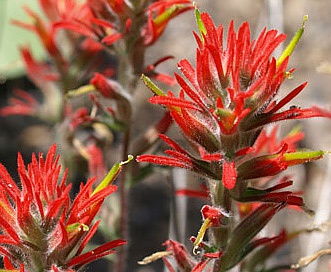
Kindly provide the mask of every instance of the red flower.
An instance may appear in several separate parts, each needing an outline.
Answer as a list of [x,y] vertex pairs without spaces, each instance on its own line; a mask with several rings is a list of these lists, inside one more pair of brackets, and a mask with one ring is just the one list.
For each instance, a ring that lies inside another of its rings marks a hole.
[[31,54],[29,48],[21,48],[21,54],[26,67],[27,73],[30,79],[39,89],[43,94],[43,102],[39,102],[35,97],[28,92],[23,90],[16,90],[14,93],[16,97],[9,99],[9,105],[1,109],[0,110],[0,114],[4,116],[11,115],[26,115],[37,116],[48,121],[53,121],[57,119],[59,115],[58,111],[60,107],[62,94],[58,91],[56,83],[59,79],[58,73],[52,70],[51,65],[41,62],[35,60]]
[[168,60],[174,58],[171,56],[165,56],[158,60],[154,63],[149,65],[145,68],[144,74],[150,78],[153,78],[159,81],[171,86],[175,84],[175,78],[167,74],[158,72],[156,71],[156,67],[160,64]]
[[[96,231],[100,221],[92,222],[100,207],[106,197],[116,191],[116,186],[108,185],[113,179],[109,179],[93,190],[95,179],[89,179],[85,185],[81,184],[80,191],[72,202],[69,196],[71,184],[66,185],[67,170],[60,179],[61,167],[58,163],[60,157],[55,155],[56,147],[52,145],[45,160],[41,154],[32,156],[32,161],[26,168],[20,153],[18,157],[18,171],[21,187],[17,185],[11,177],[4,166],[0,163],[0,209],[1,213],[0,222],[1,233],[0,238],[0,254],[6,259],[5,268],[9,269],[22,267],[20,271],[75,271],[88,263],[114,252],[113,248],[125,244],[123,240],[117,240],[109,242],[89,252],[81,253]],[[25,270],[21,270],[23,265]]]
[[[129,33],[132,27],[137,28],[138,24],[132,25],[133,20],[136,20],[136,16],[141,16],[141,14],[134,15],[132,9],[124,0],[108,1],[100,1],[88,0],[87,6],[81,6],[87,16],[71,18],[62,18],[62,20],[55,24],[55,27],[61,27],[84,35],[91,38],[96,39],[109,46],[121,39],[124,35]],[[141,37],[143,41],[144,45],[151,45],[160,37],[170,20],[180,14],[188,10],[193,8],[191,0],[160,0],[149,5],[145,10],[147,21],[142,24]]]

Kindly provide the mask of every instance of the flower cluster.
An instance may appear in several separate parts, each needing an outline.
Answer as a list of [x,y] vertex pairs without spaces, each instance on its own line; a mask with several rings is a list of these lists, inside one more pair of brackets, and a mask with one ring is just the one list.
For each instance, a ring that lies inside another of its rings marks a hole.
[[61,165],[59,165],[59,156],[56,156],[56,146],[52,145],[45,159],[42,154],[32,156],[32,161],[26,168],[20,153],[18,157],[18,171],[21,189],[11,177],[4,166],[0,163],[0,184],[1,188],[0,205],[1,214],[0,221],[1,234],[0,239],[0,251],[4,258],[5,269],[20,269],[20,271],[51,271],[56,272],[63,271],[77,271],[85,265],[106,255],[114,253],[113,249],[126,243],[123,239],[119,239],[108,242],[88,252],[82,252],[96,232],[100,221],[94,221],[95,217],[99,210],[105,198],[116,191],[118,187],[110,184],[118,174],[119,168],[99,185],[94,190],[96,179],[92,178],[80,186],[80,190],[74,200],[70,200],[71,183],[66,184],[67,170],[61,179]]
[[[121,247],[113,271],[126,272],[127,247],[122,247],[128,238],[128,188],[153,172],[147,163],[188,169],[203,177],[201,190],[181,189],[178,194],[203,198],[205,202],[201,209],[202,224],[196,235],[191,237],[193,255],[178,241],[170,239],[163,244],[167,250],[153,254],[139,263],[144,264],[162,258],[169,271],[227,271],[239,265],[242,271],[259,271],[266,266],[266,260],[281,246],[297,236],[301,232],[290,233],[284,229],[267,236],[261,231],[282,209],[291,208],[311,214],[303,199],[302,192],[289,190],[293,182],[292,177],[282,173],[289,167],[321,159],[325,151],[300,149],[297,144],[305,135],[296,127],[281,139],[278,125],[281,121],[320,117],[331,117],[331,113],[318,107],[300,108],[291,102],[306,88],[307,82],[302,83],[282,97],[280,91],[282,84],[295,73],[289,66],[289,59],[304,30],[304,23],[281,55],[277,58],[273,55],[276,48],[286,40],[286,35],[274,30],[263,29],[256,39],[252,39],[249,23],[245,22],[236,30],[232,20],[225,36],[223,24],[216,26],[210,16],[195,9],[198,31],[194,34],[197,44],[195,66],[185,59],[178,62],[179,72],[172,76],[156,71],[157,66],[173,57],[159,56],[149,64],[145,62],[146,51],[158,41],[171,20],[181,14],[194,8],[192,0],[38,0],[44,16],[24,7],[32,22],[27,23],[14,19],[13,23],[35,33],[44,48],[47,60],[37,61],[28,47],[22,47],[21,52],[28,76],[42,95],[42,99],[38,99],[27,91],[16,89],[8,105],[0,109],[0,115],[26,115],[39,118],[54,128],[54,141],[59,141],[64,153],[63,164],[74,165],[77,158],[84,158],[83,166],[74,169],[91,177],[79,186],[79,191],[73,200],[70,196],[72,184],[67,182],[68,170],[62,172],[54,143],[46,156],[33,154],[31,163],[25,164],[20,153],[18,157],[18,184],[14,181],[4,166],[0,163],[0,254],[3,258],[4,271],[33,272],[37,271],[68,272],[81,271],[87,264],[115,252],[114,248]],[[109,228],[121,238],[110,241],[91,250],[85,248],[96,233],[101,221],[95,218],[102,206],[102,220],[109,216],[108,207],[103,206],[104,199],[118,190],[113,182],[126,162],[133,160],[133,155],[126,161],[128,154],[133,154],[138,162],[122,172],[114,218],[118,225],[104,227],[104,234],[109,234]],[[166,108],[165,114],[152,125],[141,127],[134,117],[139,79],[155,94],[148,101]],[[176,123],[188,142],[185,148],[165,134],[172,123]],[[177,82],[180,88],[179,92],[163,92],[150,78],[171,85]],[[159,138],[168,146],[164,154],[142,154],[151,149],[158,151],[154,146]],[[115,164],[107,174],[108,160],[116,160],[119,153],[123,162]],[[280,266],[288,270],[290,265]],[[277,267],[266,270],[276,271]]]

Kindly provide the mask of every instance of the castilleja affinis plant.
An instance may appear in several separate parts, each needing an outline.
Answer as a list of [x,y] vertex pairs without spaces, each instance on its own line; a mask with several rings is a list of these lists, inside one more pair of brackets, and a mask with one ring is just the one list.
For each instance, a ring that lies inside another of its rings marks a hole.
[[[326,151],[297,148],[304,135],[296,126],[285,136],[280,138],[280,122],[318,117],[331,117],[331,113],[319,107],[302,108],[293,104],[293,100],[305,89],[307,81],[284,94],[280,93],[283,82],[294,76],[294,69],[289,67],[289,60],[304,31],[306,16],[301,27],[278,58],[273,53],[286,40],[286,35],[274,30],[263,29],[256,39],[252,39],[249,22],[245,22],[237,28],[232,20],[227,30],[222,25],[216,26],[208,13],[200,13],[190,0],[38,0],[43,16],[25,7],[26,12],[32,20],[28,23],[15,19],[12,23],[35,33],[44,48],[47,61],[36,60],[30,48],[25,46],[20,49],[29,79],[41,93],[42,99],[37,98],[26,90],[16,89],[8,104],[0,110],[2,116],[17,115],[38,118],[52,127],[55,142],[61,147],[61,162],[54,143],[46,154],[33,155],[30,163],[25,164],[19,152],[17,163],[18,180],[13,179],[4,165],[0,164],[0,254],[3,259],[3,271],[36,272],[65,272],[84,271],[89,263],[111,254],[112,266],[105,266],[103,271],[128,272],[128,249],[132,245],[128,231],[130,208],[128,194],[131,185],[136,185],[160,166],[182,168],[196,173],[204,182],[200,190],[184,187],[175,193],[202,199],[200,228],[184,245],[173,239],[164,241],[165,250],[153,254],[138,263],[146,265],[161,258],[169,271],[218,272],[228,271],[234,268],[244,272],[265,271],[289,271],[309,264],[316,256],[295,265],[272,262],[276,265],[269,268],[267,261],[285,244],[305,232],[304,228],[292,233],[284,228],[273,234],[262,231],[276,215],[286,209],[313,215],[313,211],[304,203],[303,192],[291,190],[294,180],[284,172],[288,167],[322,159]],[[156,46],[170,21],[179,15],[194,10],[198,29],[194,36],[197,44],[195,65],[184,59],[178,62],[179,73],[172,76],[157,71],[157,67],[173,57],[162,54],[150,64],[146,62],[146,53],[151,46]],[[146,88],[139,81],[143,82],[154,94],[148,102],[164,107],[166,113],[158,120],[146,120],[147,127],[137,127],[137,99]],[[182,144],[165,134],[173,122],[178,126],[188,144]],[[74,184],[68,181],[79,172],[89,177],[74,196],[70,193]],[[157,86],[156,80],[171,86],[177,83],[180,92],[171,91],[165,92]],[[100,245],[92,246],[97,229],[109,240]],[[161,155],[157,146],[159,139],[168,147]],[[112,166],[109,157],[114,161],[123,161]],[[86,165],[75,165],[83,159]]]

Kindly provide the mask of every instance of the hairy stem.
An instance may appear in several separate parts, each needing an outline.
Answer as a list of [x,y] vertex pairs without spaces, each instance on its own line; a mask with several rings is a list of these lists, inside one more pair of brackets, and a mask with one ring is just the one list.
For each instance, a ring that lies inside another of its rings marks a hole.
[[[221,181],[216,181],[216,184],[214,186],[214,190],[211,190],[211,194],[212,204],[215,206],[223,208],[227,212],[231,215],[232,208],[232,204],[230,196],[229,190],[224,187]],[[224,250],[227,244],[229,237],[231,233],[231,217],[226,219],[222,223],[222,227],[216,228],[210,228],[210,239],[214,245],[216,245],[219,250]],[[220,271],[220,258],[214,262],[213,272],[217,272]]]

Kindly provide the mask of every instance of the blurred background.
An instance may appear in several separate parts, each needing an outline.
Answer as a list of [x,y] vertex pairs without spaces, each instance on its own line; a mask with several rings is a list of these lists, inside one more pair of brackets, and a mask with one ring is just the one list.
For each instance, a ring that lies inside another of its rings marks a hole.
[[[252,31],[252,36],[256,37],[263,28],[275,28],[288,35],[287,43],[302,24],[303,17],[306,13],[309,17],[303,37],[291,58],[289,68],[296,67],[293,79],[286,81],[281,90],[285,94],[304,81],[309,81],[308,86],[293,103],[305,107],[316,104],[331,110],[331,15],[331,0],[198,0],[197,3],[201,11],[209,12],[217,25],[221,23],[227,27],[230,21],[234,19],[236,28],[244,21],[249,21]],[[133,187],[130,194],[130,234],[132,238],[129,256],[129,271],[147,272],[152,271],[163,271],[163,266],[161,261],[146,267],[137,266],[137,262],[147,255],[165,249],[160,245],[169,237],[170,205],[173,201],[171,179],[182,177],[182,185],[195,180],[197,178],[182,171],[175,171],[175,177],[161,174],[152,177]],[[18,47],[29,44],[37,58],[42,59],[44,55],[38,40],[31,33],[10,24],[12,18],[26,20],[27,16],[22,9],[22,5],[27,5],[33,9],[38,10],[37,0],[0,0],[0,107],[4,106],[13,89],[18,88],[33,90],[35,88],[25,76],[23,64],[20,60]],[[331,158],[327,155],[322,161],[291,169],[296,189],[305,191],[304,198],[308,206],[316,211],[316,216],[311,218],[295,211],[285,211],[275,218],[275,224],[267,232],[277,232],[282,226],[294,231],[317,226],[331,220]],[[0,162],[6,166],[11,174],[16,178],[16,158],[19,150],[28,162],[32,152],[46,151],[52,143],[52,130],[48,125],[32,117],[0,117]],[[187,58],[194,64],[196,44],[191,31],[196,30],[194,14],[189,11],[176,19],[168,26],[164,35],[147,53],[147,63],[152,62],[159,56],[173,55],[175,59],[159,68],[170,75],[176,70],[176,62],[183,58]],[[285,135],[294,126],[300,124],[306,136],[301,145],[311,149],[331,150],[331,120],[312,119],[296,122],[282,123],[282,130]],[[307,234],[296,240],[279,254],[279,260],[289,260],[294,263],[302,256],[310,255],[320,249],[330,247],[331,234],[325,224],[324,232]],[[200,225],[200,201],[177,197],[176,202],[182,212],[188,211],[188,216],[180,215],[179,224],[183,242],[187,244],[189,236],[196,235]],[[144,126],[152,112],[156,117],[161,115],[162,110],[146,103],[151,93],[141,85],[141,91],[137,92],[137,115],[136,126]],[[331,271],[331,256],[325,256],[302,271]],[[176,128],[172,128],[171,133],[178,136]]]

